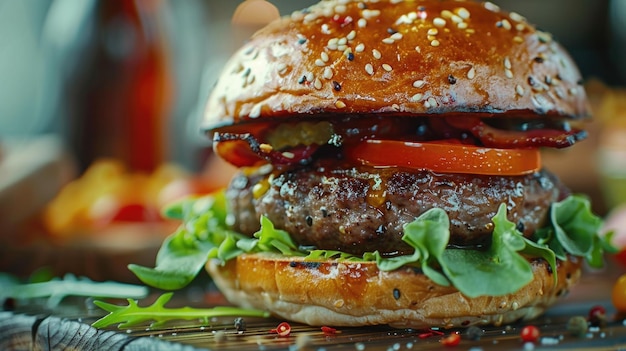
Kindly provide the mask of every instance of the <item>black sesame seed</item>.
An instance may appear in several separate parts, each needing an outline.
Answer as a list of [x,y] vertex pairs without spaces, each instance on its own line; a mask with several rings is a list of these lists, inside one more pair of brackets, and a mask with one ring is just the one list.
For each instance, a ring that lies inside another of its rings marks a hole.
[[308,40],[305,38],[301,38],[298,40],[298,44],[303,44]]
[[386,226],[382,225],[380,225],[375,231],[376,234],[379,235],[383,235],[386,231],[387,230]]
[[448,77],[448,81],[450,84],[454,84],[458,81],[457,80],[453,75],[449,75]]
[[388,28],[387,31],[388,34],[392,35],[398,32],[396,31],[398,30],[396,30],[392,28]]
[[328,211],[324,208],[321,209],[322,215],[325,219],[326,218],[329,216],[328,213]]
[[289,264],[290,267],[294,268],[298,266],[298,263],[294,261],[290,261]]
[[354,55],[351,51],[350,53],[348,53],[347,57],[349,61],[353,61],[354,59]]
[[313,223],[313,218],[310,216],[306,216],[306,222],[309,227],[311,227]]
[[393,292],[393,296],[395,300],[399,300],[401,296],[401,293],[399,289],[395,288],[394,288]]
[[299,78],[298,82],[299,84],[303,84],[306,80],[306,75],[304,75],[300,78]]
[[540,56],[538,56],[534,58],[534,61],[538,63],[542,63],[544,62],[544,58]]
[[562,76],[561,75],[557,73],[558,74],[554,77],[557,78],[555,79],[562,80]]
[[234,320],[234,326],[237,332],[238,331],[246,331],[246,325],[245,320],[241,317],[239,317]]
[[424,6],[419,6],[418,9],[418,11],[425,11],[426,9],[426,7]]
[[516,226],[516,229],[520,232],[524,232],[525,226],[523,222],[521,221],[519,221]]
[[529,85],[534,86],[536,85],[536,83],[535,79],[531,76],[530,77],[529,75],[528,80]]
[[333,87],[335,91],[340,91],[341,89],[342,88],[340,83],[336,81],[331,82],[333,83]]
[[497,23],[496,21],[496,27],[501,28],[503,25],[502,21],[498,21]]

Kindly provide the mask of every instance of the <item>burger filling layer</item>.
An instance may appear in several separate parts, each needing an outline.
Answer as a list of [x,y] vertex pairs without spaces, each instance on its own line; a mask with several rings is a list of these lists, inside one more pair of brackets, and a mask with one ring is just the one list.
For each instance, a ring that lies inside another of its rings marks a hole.
[[414,249],[403,241],[404,226],[432,208],[444,209],[450,220],[450,247],[481,248],[489,245],[493,229],[492,219],[498,211],[500,204],[506,203],[508,218],[524,236],[529,237],[546,224],[550,205],[565,198],[570,192],[552,175],[546,171],[520,176],[482,176],[463,174],[438,174],[427,170],[415,171],[366,167],[346,167],[345,162],[326,160],[316,162],[312,165],[278,174],[259,171],[251,173],[242,172],[235,177],[226,193],[234,230],[250,236],[259,230],[262,214],[271,220],[275,226],[289,232],[298,245],[327,250],[338,250],[358,255],[377,250],[382,254],[391,256],[411,253]]

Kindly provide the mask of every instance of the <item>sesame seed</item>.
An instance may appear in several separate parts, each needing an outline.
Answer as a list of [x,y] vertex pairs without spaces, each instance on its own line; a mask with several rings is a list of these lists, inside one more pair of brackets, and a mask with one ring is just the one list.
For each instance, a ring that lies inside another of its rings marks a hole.
[[389,72],[393,70],[393,68],[388,64],[382,64],[382,68],[386,71]]
[[476,74],[475,68],[473,67],[471,68],[470,69],[467,74],[467,78],[471,80],[472,78],[473,80]]
[[515,12],[510,12],[509,15],[510,18],[515,21],[520,22],[526,22],[526,18],[519,14]]
[[349,47],[346,45],[339,45],[337,48],[338,51],[342,51],[342,52],[346,50]]
[[516,89],[516,93],[520,96],[524,96],[525,95],[525,91],[523,87],[521,85],[517,85],[515,89]]
[[460,16],[456,15],[453,15],[451,18],[452,22],[455,23],[462,23],[463,21],[463,20]]
[[346,37],[349,41],[354,40],[356,36],[356,33],[353,29]]
[[505,69],[505,74],[507,78],[512,79],[514,78],[513,72],[509,69]]
[[382,41],[383,43],[388,44],[392,44],[396,41],[395,40],[389,37],[388,38],[384,38]]
[[355,52],[360,53],[364,51],[365,47],[366,46],[362,43],[359,43],[355,48]]
[[467,29],[468,27],[468,23],[466,22],[460,22],[462,23],[458,23],[457,26],[458,29]]
[[327,62],[329,61],[329,57],[327,53],[326,52],[322,52],[321,55],[321,57],[322,61]]
[[271,153],[269,152],[273,151],[273,147],[269,144],[263,143],[259,145],[260,150],[265,153]]
[[413,82],[413,86],[416,88],[421,88],[425,86],[426,82],[423,80],[417,80]]
[[462,18],[463,19],[469,19],[470,17],[470,12],[465,8],[461,7],[456,9],[455,10],[456,14]]
[[433,107],[434,107],[438,106],[438,104],[436,100],[432,97],[428,99],[429,104]]
[[503,63],[505,68],[510,70],[512,67],[512,65],[509,57],[505,57]]
[[452,85],[456,84],[457,80],[453,75],[449,75],[448,78],[448,82]]
[[553,83],[552,77],[548,75],[548,76],[545,77],[545,83],[548,85],[552,85]]
[[364,18],[360,18],[357,22],[357,24],[359,28],[363,28],[366,27],[367,23],[367,20]]
[[282,156],[286,157],[284,158],[293,159],[295,156],[295,154],[291,152],[285,152],[287,151],[283,152],[282,151]]
[[523,43],[523,41],[524,41],[522,37],[518,36],[515,36],[513,39],[514,42],[517,43]]
[[466,32],[466,33],[470,34],[474,34],[475,32],[475,30],[471,28],[469,28],[465,30]]
[[380,59],[382,57],[381,53],[377,49],[373,49],[372,52],[374,58],[376,59]]
[[390,38],[394,40],[399,40],[403,38],[403,34],[399,32],[395,32],[397,33],[392,34]]
[[249,114],[249,118],[256,118],[260,117],[261,113],[261,106],[260,104],[256,104],[251,110]]
[[341,4],[336,6],[335,7],[335,12],[340,14],[345,12],[347,9],[345,5]]
[[562,87],[556,87],[554,90],[558,98],[563,99],[565,96],[564,92],[562,91],[564,90],[560,88]]
[[312,82],[314,78],[314,74],[311,72],[307,72],[306,75],[306,80],[310,82]]
[[343,37],[345,38],[340,38],[337,43],[339,46],[344,45],[346,45],[348,41],[347,38]]
[[333,87],[335,91],[340,91],[341,89],[341,84],[338,82],[336,81],[331,82],[333,83]]
[[441,13],[441,17],[445,18],[443,19],[448,19],[452,17],[454,15],[451,11],[447,10],[442,10]]
[[326,34],[330,34],[330,29],[328,25],[329,24],[324,23],[323,25],[322,23],[321,29],[322,33]]
[[369,75],[373,75],[374,74],[374,70],[372,65],[368,63],[368,64],[365,65],[365,70]]
[[503,19],[501,22],[502,24],[502,28],[504,28],[506,30],[510,30],[512,29],[512,25],[511,24],[507,19]]
[[339,100],[335,103],[335,106],[338,108],[345,108],[346,106],[346,105],[343,101]]
[[415,49],[416,52],[421,53],[421,48],[418,46],[416,46]]
[[537,35],[540,42],[545,43],[549,43],[551,40],[551,35],[545,32],[540,31],[536,31]]
[[517,31],[522,31],[527,27],[522,23],[518,23],[515,27]]
[[488,1],[484,3],[484,7],[488,10],[494,12],[498,12],[500,11],[500,7],[497,5],[493,4],[493,3]]
[[376,10],[364,9],[362,12],[362,14],[363,18],[368,19],[370,19],[376,17],[380,15],[380,10]]
[[443,27],[446,25],[446,21],[443,18],[437,17],[433,19],[433,24],[438,27]]
[[323,77],[328,80],[332,78],[334,74],[332,69],[329,67],[325,67],[323,74]]
[[440,43],[439,41],[435,39],[436,40],[432,40],[431,42],[431,46],[436,47],[437,47],[441,44]]
[[427,33],[430,36],[434,36],[438,34],[438,29],[436,28],[430,28]]
[[320,67],[324,67],[326,65],[324,61],[320,59],[316,59],[315,64],[316,66]]
[[419,93],[416,94],[411,97],[411,100],[414,102],[418,102],[418,101],[422,100],[423,96],[423,94]]
[[322,82],[319,78],[315,78],[315,80],[314,85],[315,89],[320,90],[323,86]]

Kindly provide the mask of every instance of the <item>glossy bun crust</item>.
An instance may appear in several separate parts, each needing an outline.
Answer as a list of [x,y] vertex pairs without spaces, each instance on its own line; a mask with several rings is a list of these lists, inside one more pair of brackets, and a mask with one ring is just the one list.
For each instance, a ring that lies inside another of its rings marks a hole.
[[207,104],[203,127],[209,129],[261,119],[307,115],[314,119],[319,112],[328,115],[382,114],[405,115],[480,113],[485,117],[503,116],[528,117],[544,115],[576,119],[588,117],[586,98],[578,69],[564,49],[547,34],[538,30],[518,14],[503,12],[495,4],[453,0],[393,1],[365,1],[327,0],[274,22],[254,35],[233,57],[226,66]]
[[[463,327],[471,325],[493,324],[497,325],[535,318],[551,305],[579,279],[582,260],[572,257],[567,261],[559,261],[557,272],[551,272],[547,263],[541,260],[531,261],[535,279],[515,293],[503,296],[487,296],[468,298],[452,287],[443,287],[434,283],[421,273],[409,268],[388,272],[378,270],[375,263],[339,262],[335,261],[317,262],[304,261],[300,258],[287,258],[243,254],[221,266],[217,261],[210,261],[206,267],[214,281],[230,302],[245,307],[269,311],[277,317],[311,325],[352,326],[387,324],[398,327]],[[558,283],[554,284],[554,274],[558,275]]]

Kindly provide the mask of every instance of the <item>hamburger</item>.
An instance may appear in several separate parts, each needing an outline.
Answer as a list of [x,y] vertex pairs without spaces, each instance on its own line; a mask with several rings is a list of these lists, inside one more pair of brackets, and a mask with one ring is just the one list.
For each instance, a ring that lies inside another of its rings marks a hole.
[[547,33],[538,30],[517,13],[505,12],[491,2],[440,0],[408,1],[365,1],[327,0],[277,20],[255,34],[228,62],[207,103],[202,128],[213,140],[214,153],[240,169],[224,192],[175,204],[166,213],[185,222],[178,231],[165,241],[154,268],[130,267],[144,282],[166,289],[182,288],[205,268],[228,300],[237,305],[266,310],[279,317],[312,325],[352,326],[382,324],[403,327],[448,327],[505,323],[537,317],[578,281],[585,260],[593,266],[602,265],[602,252],[611,246],[597,235],[602,221],[592,213],[588,199],[573,193],[541,164],[540,148],[566,148],[586,137],[582,124],[590,115],[580,73],[568,53]]

